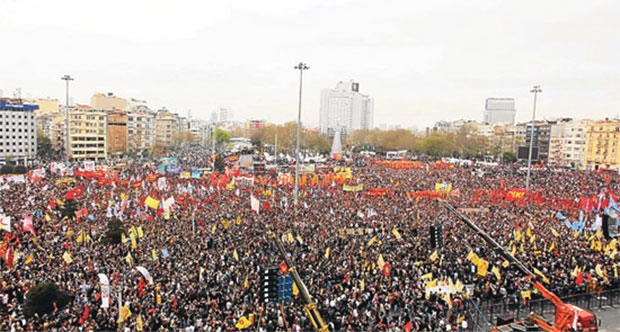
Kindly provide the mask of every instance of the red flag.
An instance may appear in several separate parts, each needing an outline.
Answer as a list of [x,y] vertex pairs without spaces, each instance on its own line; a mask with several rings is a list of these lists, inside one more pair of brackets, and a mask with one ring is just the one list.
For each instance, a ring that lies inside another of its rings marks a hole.
[[89,309],[88,305],[85,305],[84,311],[82,317],[82,319],[85,323],[86,319],[87,321],[89,317]]
[[386,261],[383,268],[383,272],[384,276],[388,277],[390,276],[391,268],[390,264],[387,262]]
[[144,288],[146,285],[146,284],[143,278],[140,278],[139,283],[139,295],[141,298],[144,294],[145,293]]
[[583,276],[583,272],[579,272],[577,277],[575,281],[576,285],[580,285],[582,284],[584,280]]
[[83,195],[83,188],[81,184],[70,191],[65,195],[65,199],[74,199]]
[[406,332],[410,332],[412,328],[412,321],[409,321],[409,322],[405,324],[403,328]]
[[279,272],[282,274],[287,274],[288,272],[288,267],[285,261],[282,261],[279,265]]

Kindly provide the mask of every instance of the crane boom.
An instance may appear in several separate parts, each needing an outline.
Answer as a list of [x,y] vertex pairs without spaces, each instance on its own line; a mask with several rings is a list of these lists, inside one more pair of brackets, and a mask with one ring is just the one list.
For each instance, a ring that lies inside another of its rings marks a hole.
[[292,261],[288,256],[280,240],[277,236],[273,236],[274,241],[281,255],[288,267],[288,270],[298,287],[300,292],[306,303],[304,309],[317,332],[329,332],[328,326],[324,322],[317,308],[316,302],[314,302],[305,285],[298,273],[295,266]]

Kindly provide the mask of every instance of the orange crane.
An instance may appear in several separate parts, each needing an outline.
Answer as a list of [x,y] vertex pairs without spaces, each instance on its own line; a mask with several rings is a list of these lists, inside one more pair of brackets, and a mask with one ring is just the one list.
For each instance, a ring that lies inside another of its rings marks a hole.
[[528,316],[525,321],[518,322],[502,326],[493,327],[490,331],[497,332],[525,331],[524,326],[534,324],[544,331],[554,332],[575,331],[598,332],[598,319],[594,313],[571,304],[564,303],[559,297],[545,288],[540,282],[536,281],[538,276],[532,272],[518,260],[505,248],[500,245],[485,232],[445,200],[439,200],[448,210],[456,216],[479,235],[488,243],[495,247],[497,251],[532,280],[532,284],[544,297],[552,302],[556,308],[555,318],[553,323],[548,322],[542,317],[533,313]]

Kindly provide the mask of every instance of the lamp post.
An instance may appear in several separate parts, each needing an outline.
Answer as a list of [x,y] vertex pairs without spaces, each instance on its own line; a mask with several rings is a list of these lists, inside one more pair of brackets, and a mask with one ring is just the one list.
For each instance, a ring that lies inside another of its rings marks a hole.
[[530,177],[531,167],[532,155],[534,135],[534,124],[535,120],[536,108],[537,94],[543,92],[538,84],[537,86],[534,86],[530,92],[534,94],[533,113],[531,125],[530,138],[529,146],[528,161],[527,173],[526,182],[526,190],[529,190]]
[[297,130],[296,153],[295,183],[293,195],[294,197],[294,204],[296,207],[298,202],[299,180],[300,156],[300,141],[301,119],[302,93],[303,71],[310,69],[307,65],[301,62],[293,68],[300,71],[299,96],[298,113]]
[[66,133],[65,138],[65,166],[68,167],[69,155],[69,81],[75,80],[69,75],[64,75],[64,76],[60,78],[66,82],[66,93],[65,116],[65,129]]

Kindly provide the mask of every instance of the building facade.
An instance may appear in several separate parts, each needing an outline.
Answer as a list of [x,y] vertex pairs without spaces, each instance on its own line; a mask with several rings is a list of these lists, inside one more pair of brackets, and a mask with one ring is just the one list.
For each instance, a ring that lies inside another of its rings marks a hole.
[[155,121],[155,144],[160,146],[167,147],[173,145],[173,139],[174,135],[178,132],[179,127],[179,123],[177,118],[174,114],[160,111],[157,115]]
[[546,121],[536,121],[533,126],[534,132],[532,136],[532,123],[530,122],[521,124],[517,126],[517,135],[523,135],[524,139],[523,143],[525,147],[529,147],[530,142],[533,138],[532,146],[538,148],[538,156],[537,160],[533,155],[533,161],[537,163],[548,163],[549,149],[550,143],[551,125]]
[[564,156],[565,164],[580,169],[584,167],[586,144],[586,136],[588,124],[589,124],[593,121],[585,119],[571,122],[565,124],[565,137],[563,146]]
[[620,120],[608,120],[593,122],[587,125],[586,136],[586,146],[584,158],[585,168],[590,170],[601,169],[611,169],[620,171]]
[[120,110],[115,110],[110,112],[107,117],[108,121],[107,141],[108,147],[108,155],[113,156],[127,153],[127,137],[128,133],[127,126],[127,122],[128,116],[124,111]]
[[108,155],[107,142],[107,133],[108,115],[106,111],[101,110],[97,110],[89,106],[81,105],[70,112],[69,121],[69,157],[74,160],[91,160],[106,159]]
[[0,160],[5,161],[11,159],[14,161],[25,161],[36,156],[37,152],[37,135],[35,113],[38,109],[38,105],[24,104],[19,100],[5,99],[0,99]]
[[502,123],[514,125],[516,113],[515,104],[514,98],[487,98],[485,105],[484,118],[483,122],[489,124]]
[[91,97],[91,105],[93,109],[111,111],[115,109],[127,110],[127,100],[116,96],[110,92],[105,94],[101,93],[97,93]]
[[374,101],[371,97],[359,93],[359,83],[351,81],[349,82],[339,82],[335,89],[324,89],[321,93],[320,120],[319,128],[322,135],[333,137],[339,127],[341,134],[346,136],[356,130],[373,128],[374,106]]
[[130,112],[127,117],[127,139],[128,141],[127,146],[129,152],[140,153],[144,151],[150,151],[153,147],[155,143],[155,113],[145,108],[140,108],[136,111]]

